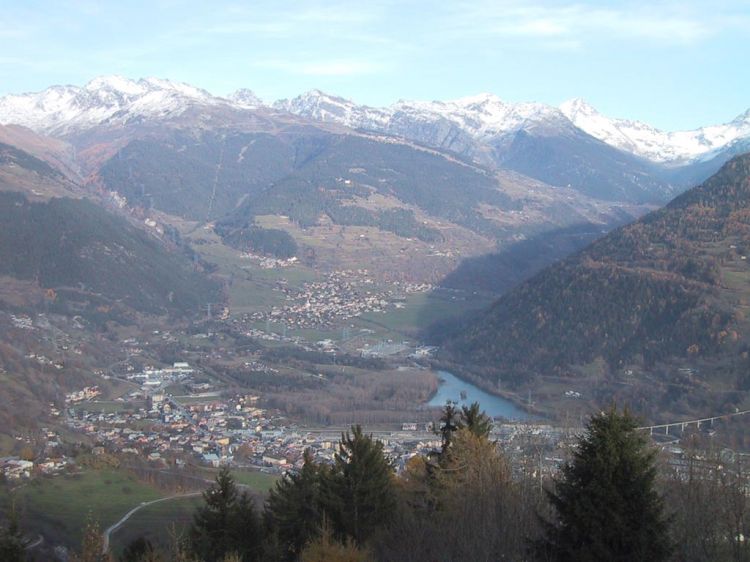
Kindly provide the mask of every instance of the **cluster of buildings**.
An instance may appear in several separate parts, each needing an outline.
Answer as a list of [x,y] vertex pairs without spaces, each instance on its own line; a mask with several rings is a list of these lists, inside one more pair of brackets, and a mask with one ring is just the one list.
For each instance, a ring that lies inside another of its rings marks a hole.
[[244,258],[249,259],[255,262],[263,269],[277,269],[289,267],[298,263],[298,258],[294,256],[285,259],[277,258],[255,254],[249,252],[242,254]]
[[157,389],[169,384],[187,381],[192,376],[195,371],[187,362],[175,362],[172,367],[158,369],[153,367],[148,366],[140,372],[131,372],[126,375],[127,380],[141,384],[144,389]]
[[65,395],[65,400],[66,404],[77,403],[86,400],[92,400],[97,397],[101,394],[99,387],[95,385],[96,386],[89,386],[85,387],[81,390],[72,392]]
[[[106,412],[87,410],[85,402],[70,404],[65,413],[67,424],[73,429],[87,434],[105,450],[137,455],[159,465],[182,464],[188,461],[211,466],[226,464],[243,467],[251,467],[270,472],[282,472],[302,466],[304,450],[309,449],[318,461],[331,462],[341,436],[340,430],[307,430],[293,425],[277,413],[257,406],[258,396],[243,395],[182,405],[171,396],[155,391],[143,406]],[[405,423],[399,431],[377,433],[376,437],[384,443],[384,450],[396,463],[397,467],[403,467],[411,456],[428,452],[439,447],[439,438],[422,424]]]
[[7,481],[13,482],[30,478],[34,475],[55,475],[65,471],[74,464],[72,460],[61,453],[59,448],[61,444],[57,433],[47,428],[42,428],[41,431],[44,438],[42,453],[34,460],[30,460],[34,454],[30,447],[19,456],[12,456],[0,457],[0,474]]
[[0,458],[0,473],[9,481],[19,480],[31,477],[34,466],[34,462],[15,457],[6,457]]
[[294,292],[286,286],[280,285],[279,289],[285,292],[289,304],[272,308],[266,318],[272,321],[284,323],[287,327],[298,328],[330,327],[334,322],[354,318],[366,312],[383,312],[389,304],[387,291],[378,291],[372,278],[367,275],[367,270],[350,271],[346,270],[327,274],[323,281],[305,283],[300,290]]

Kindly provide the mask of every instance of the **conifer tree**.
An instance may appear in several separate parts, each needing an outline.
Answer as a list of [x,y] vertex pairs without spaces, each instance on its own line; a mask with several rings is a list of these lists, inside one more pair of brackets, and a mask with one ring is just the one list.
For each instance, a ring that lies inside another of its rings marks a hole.
[[463,406],[459,415],[458,428],[465,428],[478,437],[483,438],[488,438],[492,427],[492,421],[484,412],[480,410],[480,406],[478,402],[474,402],[469,406]]
[[343,538],[350,537],[361,545],[380,527],[388,523],[396,506],[393,468],[391,462],[384,456],[382,443],[363,433],[361,427],[357,424],[350,433],[343,434],[333,468],[329,471],[321,471],[321,481],[323,506],[336,531]]
[[453,433],[458,429],[458,414],[455,402],[448,400],[445,405],[439,421],[439,427],[437,431],[440,433],[442,444],[442,452],[444,453],[450,445]]
[[26,545],[19,524],[17,514],[14,507],[11,507],[8,517],[8,522],[0,531],[0,560],[10,562],[21,562],[26,559],[25,550]]
[[120,555],[119,562],[141,562],[156,552],[156,550],[151,542],[145,538],[141,536],[130,542],[123,550],[122,554]]
[[266,506],[266,513],[270,526],[277,534],[277,538],[285,554],[285,559],[296,560],[304,546],[318,535],[322,519],[320,491],[320,468],[313,459],[309,449],[304,452],[304,464],[299,472],[290,474],[278,481],[269,496]]
[[260,530],[259,523],[252,500],[245,492],[240,493],[232,476],[227,467],[223,467],[217,476],[214,484],[203,493],[204,505],[196,512],[189,534],[189,538],[192,549],[199,558],[208,562],[220,560],[229,553],[237,553],[244,562],[256,560],[260,545]]
[[662,500],[655,488],[655,451],[648,446],[645,436],[636,431],[636,422],[626,410],[622,415],[613,408],[591,418],[572,458],[563,468],[553,490],[547,493],[556,514],[556,519],[545,524],[545,537],[538,546],[542,559],[563,562],[631,562],[640,561],[659,562],[669,559],[671,552],[668,522],[664,514]]

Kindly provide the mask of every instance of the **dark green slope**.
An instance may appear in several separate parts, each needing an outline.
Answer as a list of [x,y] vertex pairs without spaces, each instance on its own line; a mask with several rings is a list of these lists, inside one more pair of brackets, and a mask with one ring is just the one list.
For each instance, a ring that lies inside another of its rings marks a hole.
[[420,224],[411,211],[404,209],[371,210],[354,205],[355,197],[366,197],[372,193],[390,196],[406,204],[415,206],[434,217],[438,217],[486,234],[494,235],[497,227],[475,210],[478,204],[483,203],[513,209],[516,204],[498,190],[493,177],[480,169],[450,161],[445,157],[397,143],[385,143],[358,136],[342,135],[318,139],[304,139],[296,143],[298,155],[303,144],[306,156],[296,158],[294,171],[261,191],[251,191],[236,210],[224,221],[224,225],[241,225],[256,215],[275,214],[285,215],[303,226],[315,225],[322,215],[327,215],[334,224],[347,225],[374,226],[401,236],[433,241],[439,237],[439,233]]
[[499,299],[491,308],[450,334],[444,334],[442,360],[471,367],[493,385],[501,379],[518,387],[538,376],[591,377],[593,364],[597,375],[615,377],[625,369],[658,370],[660,365],[701,365],[704,384],[720,371],[725,388],[746,388],[750,332],[747,320],[750,293],[750,155],[735,158],[701,186],[687,192],[663,208],[630,225],[618,229],[577,254],[551,266]]
[[102,167],[100,176],[107,188],[123,194],[131,204],[160,210],[194,220],[220,220],[219,233],[230,241],[244,240],[255,216],[267,214],[285,215],[302,226],[317,224],[321,216],[327,215],[334,224],[375,226],[402,236],[434,241],[440,234],[424,227],[409,210],[373,210],[353,205],[354,196],[365,197],[374,192],[394,197],[406,204],[415,206],[432,215],[491,235],[497,227],[475,210],[480,203],[515,209],[511,199],[498,191],[495,179],[486,171],[425,150],[417,149],[402,143],[386,143],[356,135],[323,134],[305,131],[280,135],[235,132],[192,135],[180,132],[169,133],[168,137],[133,141]]
[[[689,184],[685,181],[679,182],[664,167],[628,153],[618,150],[572,126],[558,124],[553,127],[536,127],[528,130],[522,129],[495,147],[497,158],[501,166],[556,186],[568,186],[588,196],[607,201],[625,201],[643,203],[664,203]],[[706,178],[712,172],[708,171],[700,179]]]
[[208,302],[215,302],[221,298],[219,289],[200,269],[187,252],[177,244],[160,240],[86,199],[54,196],[85,192],[44,162],[15,147],[0,144],[0,276],[6,277],[3,296],[6,303],[38,303],[40,292],[54,288],[57,298],[45,304],[57,312],[98,316],[101,320],[114,319],[133,311],[149,314],[188,314],[196,312]]
[[53,199],[46,202],[29,202],[22,193],[0,193],[0,274],[23,280],[35,281],[42,289],[56,289],[62,301],[77,302],[79,306],[121,304],[141,312],[155,314],[196,312],[207,303],[219,299],[217,288],[206,276],[195,270],[187,256],[178,251],[168,251],[161,242],[87,200]]
[[130,204],[147,208],[153,207],[171,214],[195,220],[211,220],[223,216],[234,208],[245,195],[262,189],[292,172],[296,161],[295,147],[270,134],[216,133],[191,134],[174,130],[164,137],[132,141],[100,169],[100,176],[109,189],[117,191],[128,199]]

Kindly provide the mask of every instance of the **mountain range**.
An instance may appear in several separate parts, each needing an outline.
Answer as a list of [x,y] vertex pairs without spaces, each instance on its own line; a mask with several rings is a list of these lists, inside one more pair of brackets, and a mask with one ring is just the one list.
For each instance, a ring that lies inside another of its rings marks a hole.
[[725,160],[745,149],[750,141],[750,114],[745,113],[729,123],[685,132],[663,132],[641,122],[606,117],[582,100],[572,100],[555,107],[539,103],[509,103],[490,93],[448,101],[399,101],[387,107],[368,107],[315,89],[292,99],[266,104],[248,89],[241,89],[223,98],[186,84],[155,78],[132,80],[114,75],[94,79],[83,86],[54,86],[36,93],[0,97],[0,123],[22,125],[42,134],[70,141],[79,152],[79,163],[87,173],[101,164],[102,153],[91,154],[92,144],[100,144],[102,130],[137,129],[165,123],[202,130],[237,129],[268,132],[292,126],[335,132],[385,135],[450,153],[481,167],[513,171],[555,187],[570,188],[595,199],[643,204],[660,204],[715,172]]
[[385,132],[417,140],[461,153],[474,143],[492,145],[497,139],[525,128],[573,125],[593,137],[615,148],[652,161],[673,166],[708,160],[750,137],[750,109],[729,123],[707,126],[691,131],[666,132],[639,121],[606,117],[581,98],[566,101],[558,107],[532,102],[512,103],[488,93],[447,101],[398,101],[387,107],[370,107],[315,89],[289,100],[285,99],[266,104],[249,89],[240,89],[225,97],[215,96],[202,89],[182,83],[156,78],[133,80],[118,76],[101,76],[82,86],[53,86],[41,92],[11,95],[0,98],[0,123],[24,125],[38,132],[55,135],[111,122],[124,122],[140,118],[162,118],[178,114],[195,105],[252,109],[266,108],[303,116],[317,121],[337,123],[351,128]]
[[[181,220],[214,222],[223,241],[240,249],[252,247],[252,241],[285,240],[282,231],[296,240],[262,246],[262,254],[276,247],[285,256],[295,244],[299,254],[318,254],[317,264],[332,269],[361,263],[362,252],[346,241],[349,236],[365,236],[371,245],[366,253],[384,274],[436,282],[452,270],[462,258],[489,252],[529,237],[550,236],[541,265],[567,254],[571,239],[556,243],[557,233],[581,225],[586,233],[573,247],[666,201],[679,187],[661,177],[655,164],[613,148],[587,135],[559,115],[555,119],[565,128],[519,130],[503,150],[503,165],[471,155],[500,150],[481,146],[480,132],[488,139],[503,126],[501,117],[472,129],[470,111],[459,125],[444,118],[438,122],[417,108],[405,122],[403,134],[308,116],[282,104],[265,105],[248,89],[223,98],[191,86],[160,79],[129,80],[121,77],[100,77],[82,87],[54,86],[40,93],[7,96],[0,99],[0,122],[11,123],[0,130],[1,138],[53,166],[88,193],[118,201],[123,209],[165,224]],[[546,109],[530,104],[528,108],[508,110],[507,121],[518,125],[533,115],[547,116]],[[466,151],[433,131],[448,126],[479,152]],[[411,122],[420,122],[425,135],[411,135]],[[524,278],[528,270],[510,273],[509,278]],[[570,159],[574,152],[587,158]]]

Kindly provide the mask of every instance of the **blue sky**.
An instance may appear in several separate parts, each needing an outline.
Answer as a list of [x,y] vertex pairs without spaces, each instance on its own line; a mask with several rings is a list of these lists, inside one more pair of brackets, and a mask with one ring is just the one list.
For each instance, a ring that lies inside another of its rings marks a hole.
[[372,105],[386,105],[398,99],[447,99],[490,91],[509,101],[537,101],[556,104],[573,97],[583,97],[607,115],[639,119],[671,131],[727,121],[750,108],[750,8],[746,0],[618,1],[499,0],[363,1],[190,2],[170,0],[66,1],[0,0],[0,94],[40,90],[52,84],[82,84],[100,74],[119,74],[133,78],[155,76],[188,82],[220,95],[246,86],[267,100],[293,96],[314,87]]

